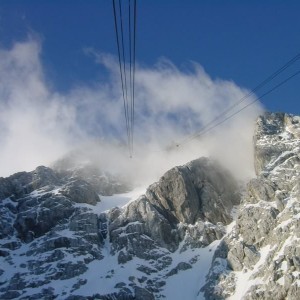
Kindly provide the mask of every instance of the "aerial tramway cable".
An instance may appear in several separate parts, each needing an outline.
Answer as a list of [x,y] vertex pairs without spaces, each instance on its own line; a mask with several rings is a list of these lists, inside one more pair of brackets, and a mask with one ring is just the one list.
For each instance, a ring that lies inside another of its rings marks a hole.
[[133,64],[132,69],[133,67],[132,74],[132,153],[133,151],[133,144],[134,128],[135,118],[134,114],[135,108],[135,70],[136,52],[136,32],[137,14],[137,0],[134,0],[134,15],[133,34]]
[[[133,153],[134,116],[135,96],[135,67],[136,45],[136,0],[133,0],[135,5],[131,5],[132,0],[128,0],[128,25],[126,29],[124,15],[126,10],[122,8],[122,1],[113,0],[113,7],[115,30],[118,51],[119,67],[121,82],[123,100],[124,104],[124,111],[127,135],[127,143],[130,157],[132,157]],[[124,50],[126,45],[124,37],[127,29],[129,38],[128,45],[128,51]],[[126,53],[128,53],[129,61],[129,68],[127,65],[126,60],[127,56]],[[132,14],[134,18],[132,23]],[[118,4],[118,10],[116,4]]]
[[[187,137],[175,146],[178,147],[206,133],[224,122],[245,109],[246,108],[273,91],[300,73],[297,72],[291,76],[284,80],[273,88],[264,94],[248,104],[244,107],[238,110],[238,111],[227,116],[232,110],[251,96],[260,89],[270,82],[276,77],[293,64],[300,59],[300,53],[299,53],[291,59],[281,67],[264,80],[238,101],[229,107],[220,114],[215,117],[215,118],[204,125],[201,130]],[[221,119],[224,118],[226,119]]]
[[[284,80],[282,81],[274,87],[263,94],[235,112],[230,114],[226,118],[221,120],[217,123],[213,125],[205,130],[198,132],[198,134],[193,137],[195,138],[200,137],[200,136],[205,134],[218,126],[222,124],[250,106],[254,104],[256,102],[269,94],[283,85],[293,78],[300,74],[300,70],[299,70]],[[180,144],[183,145],[183,143]]]

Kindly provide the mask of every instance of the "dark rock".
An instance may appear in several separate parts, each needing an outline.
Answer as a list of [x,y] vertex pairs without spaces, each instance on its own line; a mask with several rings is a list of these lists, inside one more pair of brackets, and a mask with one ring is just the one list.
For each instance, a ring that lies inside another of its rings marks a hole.
[[115,287],[116,288],[120,289],[126,287],[126,284],[124,282],[120,282],[116,284]]
[[[138,199],[138,200],[131,203],[127,206],[123,214],[122,214],[110,223],[109,228],[111,241],[114,249],[120,250],[124,247],[128,247],[128,243],[138,248],[132,248],[132,253],[139,257],[143,257],[147,256],[151,259],[150,251],[159,245],[175,251],[177,242],[174,229],[166,218],[158,212],[145,196]],[[138,235],[140,242],[134,242]]]
[[153,273],[157,273],[157,270],[149,267],[147,266],[142,265],[138,267],[137,266],[137,270],[144,273],[148,275],[151,275]]
[[0,249],[0,257],[6,257],[10,255],[11,254],[7,251]]
[[100,199],[96,192],[90,184],[85,181],[78,179],[69,183],[62,188],[61,188],[59,192],[63,195],[70,199],[74,202],[79,203],[85,203],[93,205],[96,205],[100,200]]
[[8,299],[6,300],[11,299],[15,299],[21,296],[21,292],[17,291],[7,291],[7,292],[1,295],[0,293],[1,300],[2,299],[4,300]]
[[9,242],[1,245],[2,248],[6,248],[11,250],[15,250],[21,247],[21,243],[17,241],[11,241],[13,242]]
[[131,260],[133,259],[131,258],[133,258],[131,254],[125,253],[124,251],[120,251],[118,257],[118,263],[120,264],[124,264]]
[[187,270],[192,268],[192,267],[189,263],[183,262],[179,262],[181,263],[177,263],[179,264],[169,272],[166,275],[167,277],[172,276],[176,274],[180,271],[182,271]]
[[86,284],[87,282],[87,280],[85,279],[79,279],[72,287],[72,291],[70,292],[73,292],[78,289],[82,286]]
[[225,224],[231,223],[232,218],[230,213],[233,206],[239,204],[240,198],[238,192],[238,188],[235,181],[229,173],[224,170],[216,163],[205,158],[192,161],[185,166],[173,168],[162,177],[159,182],[149,187],[146,195],[149,200],[169,221],[174,223],[181,222],[189,224],[194,224],[197,219],[207,220],[213,223],[222,222]]
[[147,289],[136,286],[134,290],[135,294],[135,299],[138,300],[154,300],[155,298],[153,294],[147,290]]
[[55,274],[54,275],[52,279],[61,279],[61,280],[73,278],[82,274],[86,271],[87,271],[88,267],[82,262],[80,261],[76,263],[68,262],[61,262],[57,264],[58,272]]
[[[75,210],[76,209],[72,206],[72,202],[64,197],[59,195],[54,195],[48,197],[42,201],[38,209],[30,209],[20,212],[17,217],[14,226],[17,230],[21,239],[24,241],[29,242],[32,240],[28,235],[29,232],[33,232],[33,237],[38,237],[44,234],[59,223],[64,222],[72,215]],[[30,202],[33,200],[29,197],[28,200]]]

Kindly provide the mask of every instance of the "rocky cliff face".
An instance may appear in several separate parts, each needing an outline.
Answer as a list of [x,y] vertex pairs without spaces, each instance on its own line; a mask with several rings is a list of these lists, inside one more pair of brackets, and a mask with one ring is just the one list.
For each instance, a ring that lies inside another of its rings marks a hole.
[[282,114],[266,114],[258,119],[254,137],[256,178],[249,182],[243,195],[233,177],[216,162],[206,158],[201,158],[170,170],[142,194],[126,205],[107,209],[104,201],[113,201],[117,198],[106,196],[127,192],[129,185],[90,166],[75,168],[65,161],[58,164],[53,169],[41,167],[30,173],[18,173],[10,177],[0,179],[0,299],[219,299],[300,299],[300,233],[299,174],[300,118]]
[[274,114],[268,113],[258,119],[254,137],[255,157],[257,177],[249,182],[232,231],[223,239],[214,256],[207,283],[201,290],[206,299],[224,299],[233,296],[229,299],[300,299],[300,188],[299,184],[300,174],[300,117],[296,117],[285,114]]

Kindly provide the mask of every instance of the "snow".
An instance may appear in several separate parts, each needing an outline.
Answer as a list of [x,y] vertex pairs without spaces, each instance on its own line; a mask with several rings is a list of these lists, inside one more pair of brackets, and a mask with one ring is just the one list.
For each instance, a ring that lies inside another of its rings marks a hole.
[[76,207],[80,207],[87,208],[91,210],[96,214],[100,214],[113,208],[116,207],[122,208],[131,202],[138,199],[141,195],[145,194],[146,190],[146,187],[142,186],[140,186],[127,193],[117,194],[110,196],[105,196],[99,195],[101,201],[99,202],[94,206],[95,205],[83,204],[76,204]]
[[122,207],[129,203],[130,202],[135,200],[146,192],[146,187],[139,187],[127,193],[113,195],[113,196],[100,196],[101,201],[98,205],[101,212],[109,210],[114,207]]
[[18,204],[18,203],[13,201],[9,198],[6,198],[1,201],[2,203],[0,204],[5,205],[10,204],[14,206],[15,208]]
[[204,248],[196,249],[190,249],[184,252],[185,253],[180,253],[178,249],[172,256],[173,261],[171,267],[170,265],[169,270],[177,266],[179,262],[190,262],[188,261],[196,256],[198,257],[197,262],[193,265],[191,269],[180,271],[176,274],[167,278],[166,285],[162,294],[168,299],[176,300],[187,299],[204,299],[202,293],[199,292],[200,288],[205,284],[205,280],[210,268],[214,252],[221,240],[217,240],[212,243],[208,246]]
[[281,270],[285,272],[289,269],[288,268],[287,261],[283,261],[281,264]]
[[66,229],[58,231],[58,233],[59,235],[64,237],[73,238],[74,236],[74,232],[69,229]]
[[239,300],[243,298],[250,287],[256,284],[262,283],[262,281],[260,278],[250,279],[252,275],[254,275],[264,263],[270,251],[270,245],[266,245],[268,246],[263,247],[260,252],[260,259],[255,266],[253,270],[235,272],[236,276],[236,289],[234,295],[233,295],[227,299],[230,300]]
[[[284,131],[284,132],[278,135],[284,140],[290,140],[291,139],[291,135],[288,131]],[[287,127],[286,129],[288,129]]]

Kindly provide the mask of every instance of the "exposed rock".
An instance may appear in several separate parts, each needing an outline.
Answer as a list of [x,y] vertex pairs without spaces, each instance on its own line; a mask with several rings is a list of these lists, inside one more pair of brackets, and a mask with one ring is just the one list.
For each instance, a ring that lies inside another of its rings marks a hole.
[[235,271],[244,272],[245,278],[262,283],[250,285],[245,291],[244,299],[300,299],[298,284],[300,278],[298,274],[300,252],[297,240],[299,239],[299,214],[300,210],[299,193],[300,162],[299,158],[300,140],[300,118],[284,114],[272,114],[268,113],[258,119],[254,137],[255,145],[255,164],[258,177],[249,182],[243,199],[243,203],[237,216],[236,225],[228,237],[224,238],[220,251],[216,251],[206,285],[202,287],[202,291],[207,299],[223,299],[234,294],[237,287],[235,286],[236,278],[239,274]]
[[236,229],[238,233],[242,235],[245,243],[249,245],[255,245],[259,243],[263,245],[269,242],[269,235],[271,231],[275,228],[277,223],[276,218],[279,213],[279,211],[271,206],[264,206],[262,202],[262,206],[249,206],[245,209],[241,210],[240,214],[238,215]]
[[255,161],[255,169],[258,176],[263,171],[271,171],[273,168],[275,160],[276,164],[281,163],[293,156],[293,149],[297,149],[297,144],[288,142],[291,140],[296,141],[299,145],[299,125],[300,121],[299,118],[283,113],[264,113],[266,114],[258,118],[254,135]]
[[90,184],[82,180],[77,179],[67,184],[62,188],[61,188],[59,192],[63,195],[75,202],[78,203],[85,203],[89,204],[94,205],[99,201],[100,201],[99,197],[96,192]]
[[[66,299],[70,300],[93,299],[158,299],[170,296],[170,286],[186,273],[201,272],[201,276],[207,275],[205,285],[198,287],[200,299],[226,299],[230,297],[248,299],[299,299],[300,265],[300,182],[300,118],[284,114],[266,114],[258,119],[254,136],[257,178],[248,181],[241,200],[240,189],[232,176],[217,163],[205,158],[197,159],[185,165],[171,169],[156,183],[150,186],[145,194],[123,207],[117,207],[107,211],[102,210],[98,194],[105,195],[127,191],[125,180],[118,182],[118,178],[87,164],[77,168],[72,165],[54,168],[38,167],[35,171],[18,173],[6,178],[0,178],[0,299]],[[240,282],[243,278],[245,284],[242,292]]]
[[171,222],[181,222],[189,224],[194,224],[197,219],[206,220],[214,224],[221,222],[227,224],[232,221],[231,212],[233,206],[239,204],[240,199],[237,186],[235,181],[229,173],[224,170],[216,163],[204,158],[192,161],[188,165],[174,168],[169,171],[161,178],[159,182],[149,187],[146,195],[150,202]]
[[52,165],[53,169],[63,177],[72,178],[78,180],[83,180],[91,185],[93,190],[98,194],[105,196],[121,193],[125,193],[131,189],[131,184],[128,179],[118,175],[114,175],[106,171],[102,170],[102,168],[93,162],[90,161],[89,157],[87,157],[87,153],[79,153],[73,152],[64,157],[64,158],[57,161]]
[[180,271],[182,271],[187,270],[192,268],[192,266],[188,263],[184,262],[180,262],[179,264],[178,262],[178,265],[165,275],[167,276],[171,276],[176,274]]
[[136,286],[135,289],[135,296],[136,300],[154,300],[155,298],[153,294],[146,289]]
[[[239,203],[239,195],[237,186],[233,178],[217,164],[206,159],[198,159],[182,167],[177,167],[167,172],[158,183],[151,185],[148,189],[146,195],[129,204],[123,212],[111,217],[109,228],[113,252],[119,251],[124,248],[129,255],[125,257],[135,256],[148,259],[153,258],[153,250],[158,246],[166,248],[173,253],[177,249],[181,241],[186,240],[182,250],[192,247],[203,247],[208,245],[213,241],[222,237],[225,232],[219,221],[223,221],[226,225],[231,219],[231,210],[233,206]],[[205,221],[212,220],[212,224]],[[122,253],[122,261],[124,256]]]
[[[146,197],[142,197],[136,201],[131,203],[126,207],[125,211],[114,220],[112,222],[109,227],[111,240],[113,248],[117,251],[120,250],[124,247],[132,249],[132,254],[142,257],[147,256],[150,250],[155,248],[157,244],[163,247],[166,247],[171,250],[175,250],[176,246],[176,240],[174,237],[175,232],[172,230],[175,228],[163,215],[159,213]],[[139,236],[145,242],[140,247],[135,242]]]
[[[39,198],[34,198],[30,197],[24,198],[19,202],[18,210],[21,212],[17,216],[14,226],[17,230],[21,239],[29,243],[33,238],[41,236],[47,232],[52,228],[61,222],[65,222],[67,218],[71,216],[75,210],[73,206],[71,201],[64,197],[57,195],[53,195],[49,193]],[[37,205],[37,207],[33,209],[34,205]]]

